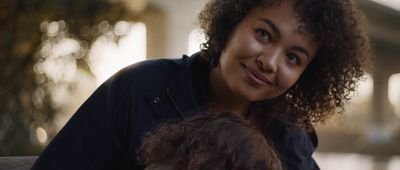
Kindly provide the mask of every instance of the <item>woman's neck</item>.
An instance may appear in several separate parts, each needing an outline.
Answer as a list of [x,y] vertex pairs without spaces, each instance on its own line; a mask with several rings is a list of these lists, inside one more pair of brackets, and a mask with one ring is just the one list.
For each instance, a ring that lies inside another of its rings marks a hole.
[[240,98],[233,93],[223,79],[219,68],[217,66],[216,68],[212,68],[210,72],[208,88],[208,98],[207,100],[209,105],[208,110],[208,111],[212,113],[216,113],[226,111],[232,112],[236,114],[241,118],[245,118],[246,113],[248,112],[249,104],[250,102],[241,98]]

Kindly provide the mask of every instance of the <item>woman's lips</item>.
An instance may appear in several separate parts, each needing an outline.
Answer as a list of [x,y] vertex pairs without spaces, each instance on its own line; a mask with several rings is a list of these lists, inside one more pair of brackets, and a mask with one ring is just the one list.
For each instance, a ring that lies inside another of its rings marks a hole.
[[245,65],[243,65],[244,67],[244,69],[246,76],[257,84],[263,86],[271,84],[271,82],[264,76],[256,70],[252,68]]

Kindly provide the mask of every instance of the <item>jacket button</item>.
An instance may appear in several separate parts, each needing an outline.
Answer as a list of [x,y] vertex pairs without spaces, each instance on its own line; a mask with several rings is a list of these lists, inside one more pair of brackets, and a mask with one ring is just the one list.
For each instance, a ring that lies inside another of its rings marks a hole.
[[159,97],[155,97],[153,100],[154,105],[155,104],[159,103],[160,99]]

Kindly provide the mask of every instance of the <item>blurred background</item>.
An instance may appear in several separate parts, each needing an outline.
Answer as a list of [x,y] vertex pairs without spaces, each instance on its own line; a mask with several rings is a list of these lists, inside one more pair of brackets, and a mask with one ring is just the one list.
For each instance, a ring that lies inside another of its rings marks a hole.
[[[119,69],[136,62],[148,59],[165,58],[179,58],[184,54],[191,54],[199,50],[199,44],[204,41],[204,37],[196,24],[196,16],[207,0],[75,0],[1,0],[0,7],[0,156],[15,156],[38,155],[77,109],[98,86]],[[369,28],[375,52],[374,72],[368,74],[359,85],[359,91],[351,101],[344,114],[333,118],[328,122],[317,127],[320,143],[318,150],[313,156],[323,170],[400,170],[400,0],[359,0],[359,6],[365,13],[369,21]]]

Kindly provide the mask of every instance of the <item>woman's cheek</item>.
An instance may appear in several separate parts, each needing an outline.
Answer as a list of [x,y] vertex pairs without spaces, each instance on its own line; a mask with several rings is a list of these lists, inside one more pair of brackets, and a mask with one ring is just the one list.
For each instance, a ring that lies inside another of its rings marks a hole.
[[280,76],[277,76],[277,81],[279,88],[282,92],[281,93],[285,92],[286,91],[294,85],[298,79],[299,76],[296,73],[295,75],[291,74],[284,74]]

